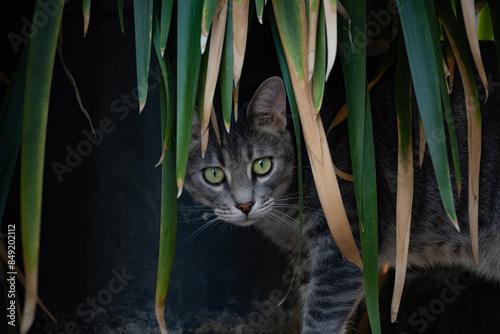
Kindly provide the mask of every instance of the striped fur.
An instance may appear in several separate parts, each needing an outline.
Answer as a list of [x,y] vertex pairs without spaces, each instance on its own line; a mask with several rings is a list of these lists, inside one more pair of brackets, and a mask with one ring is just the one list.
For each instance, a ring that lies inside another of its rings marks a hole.
[[[271,78],[261,86],[248,106],[247,111],[237,122],[233,122],[230,134],[223,132],[221,146],[212,135],[205,158],[201,158],[200,149],[199,122],[195,119],[185,187],[197,201],[212,208],[221,220],[241,226],[254,225],[268,238],[294,259],[296,255],[299,241],[298,200],[294,141],[286,126],[285,93],[281,79]],[[439,195],[430,158],[427,154],[422,167],[415,165],[415,187],[409,261],[410,267],[450,266],[470,269],[487,278],[498,279],[500,274],[500,153],[500,110],[483,110],[483,153],[480,192],[480,257],[482,265],[475,269],[471,255],[468,228],[467,197],[467,122],[463,105],[455,103],[455,121],[461,155],[463,181],[461,199],[456,194],[456,206],[462,233],[458,233],[447,219]],[[349,327],[349,319],[364,296],[363,273],[353,264],[343,259],[333,240],[321,209],[309,168],[304,167],[304,199],[303,262],[299,280],[302,284],[299,289],[303,305],[302,334],[346,333]],[[397,138],[395,113],[391,94],[378,94],[378,102],[372,105],[377,167],[377,188],[379,200],[379,257],[381,265],[385,263],[395,264],[395,210],[397,167]],[[344,171],[350,170],[348,137],[345,126],[341,126],[330,137],[334,163]],[[339,179],[345,207],[359,246],[359,238],[353,184]],[[204,179],[203,172],[207,167],[220,167],[226,176],[222,183],[213,186]],[[254,160],[264,157],[271,158],[273,165],[268,175],[260,176],[251,171]],[[451,101],[463,101],[463,94],[457,84]],[[490,95],[488,106],[500,106],[498,96]],[[253,203],[249,213],[244,213],[237,205]],[[414,153],[418,154],[418,137],[414,135]],[[418,123],[415,117],[414,133],[418,135]],[[380,92],[388,88],[382,85]]]

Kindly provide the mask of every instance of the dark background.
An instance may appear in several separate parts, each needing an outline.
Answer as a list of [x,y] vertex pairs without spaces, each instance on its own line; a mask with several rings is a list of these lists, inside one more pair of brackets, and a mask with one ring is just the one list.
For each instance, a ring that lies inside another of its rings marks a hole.
[[[140,115],[134,97],[136,82],[132,2],[125,2],[125,34],[121,33],[115,1],[93,2],[88,36],[83,39],[83,21],[80,1],[68,1],[64,11],[62,36],[65,61],[77,83],[83,102],[96,128],[105,121],[107,131],[90,146],[92,150],[59,179],[53,168],[54,161],[65,165],[69,151],[84,147],[90,127],[78,105],[73,89],[57,56],[55,62],[48,125],[44,186],[39,291],[40,297],[58,320],[57,326],[39,309],[32,333],[135,333],[159,333],[154,311],[159,235],[161,169],[154,168],[161,152],[159,100],[158,88],[150,90],[146,106]],[[166,318],[170,333],[296,333],[294,297],[289,298],[282,309],[275,306],[287,290],[290,273],[278,251],[252,229],[237,229],[220,223],[197,233],[204,221],[200,217],[203,212],[185,193],[179,203],[179,222],[173,272],[166,307]],[[384,333],[494,333],[494,315],[499,306],[497,285],[476,280],[466,273],[428,273],[421,275],[411,274],[405,289],[398,323],[392,329],[387,322],[392,286],[388,283],[381,292]],[[261,81],[279,73],[268,21],[261,27],[254,18],[250,32],[239,102],[246,102]],[[11,77],[19,55],[7,37],[13,33],[21,37],[32,17],[34,1],[12,3],[0,13],[2,59],[0,69],[7,77]],[[19,175],[16,171],[3,224],[19,223]],[[456,274],[464,287],[454,302],[446,304],[443,310],[437,309],[446,282],[454,282]],[[328,84],[338,87],[343,84],[337,65]],[[436,311],[428,319],[420,314],[422,307]],[[330,110],[337,110],[344,101],[342,97],[331,103]],[[0,297],[0,317],[4,320],[4,298]],[[0,333],[6,333],[5,322],[0,319]],[[155,77],[150,77],[150,87],[156,87]],[[126,279],[116,280],[117,273],[123,273]],[[6,85],[1,83],[0,94],[5,94]],[[157,66],[152,56],[152,70]]]

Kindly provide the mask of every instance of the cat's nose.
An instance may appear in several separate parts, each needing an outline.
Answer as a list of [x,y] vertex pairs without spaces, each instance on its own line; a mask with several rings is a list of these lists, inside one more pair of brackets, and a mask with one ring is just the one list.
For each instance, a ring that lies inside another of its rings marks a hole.
[[254,204],[253,202],[250,202],[246,204],[241,204],[236,207],[245,214],[248,214],[251,210],[251,209]]

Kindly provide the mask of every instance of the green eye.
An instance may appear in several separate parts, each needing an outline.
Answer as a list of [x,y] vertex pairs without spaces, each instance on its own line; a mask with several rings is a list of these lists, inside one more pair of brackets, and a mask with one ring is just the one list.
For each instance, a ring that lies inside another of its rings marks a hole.
[[204,170],[204,176],[206,180],[210,183],[215,184],[217,184],[223,181],[225,176],[224,173],[221,168],[215,167],[209,167]]
[[262,158],[255,160],[253,163],[253,170],[256,174],[261,175],[263,175],[267,173],[271,170],[272,164],[271,159],[269,158]]

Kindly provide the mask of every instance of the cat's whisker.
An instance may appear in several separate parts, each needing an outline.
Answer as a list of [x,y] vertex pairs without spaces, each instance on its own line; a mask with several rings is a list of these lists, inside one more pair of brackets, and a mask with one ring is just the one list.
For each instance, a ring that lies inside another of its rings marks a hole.
[[193,241],[196,236],[197,236],[203,231],[214,226],[219,222],[224,222],[217,217],[207,222],[203,225],[197,229],[195,231],[185,238],[186,241],[191,242]]
[[296,227],[293,223],[294,219],[289,216],[278,210],[273,210],[269,212],[268,212],[267,216],[274,219],[276,222],[281,223],[287,226],[288,227],[294,228]]
[[189,225],[201,223],[203,224],[207,222],[206,221],[214,217],[216,217],[216,214],[212,212],[205,212],[204,214],[191,219],[181,220],[178,221],[178,223],[187,224]]
[[291,221],[295,221],[297,220],[284,212],[280,210],[274,210],[271,212],[274,212],[280,215],[285,218],[289,219]]

